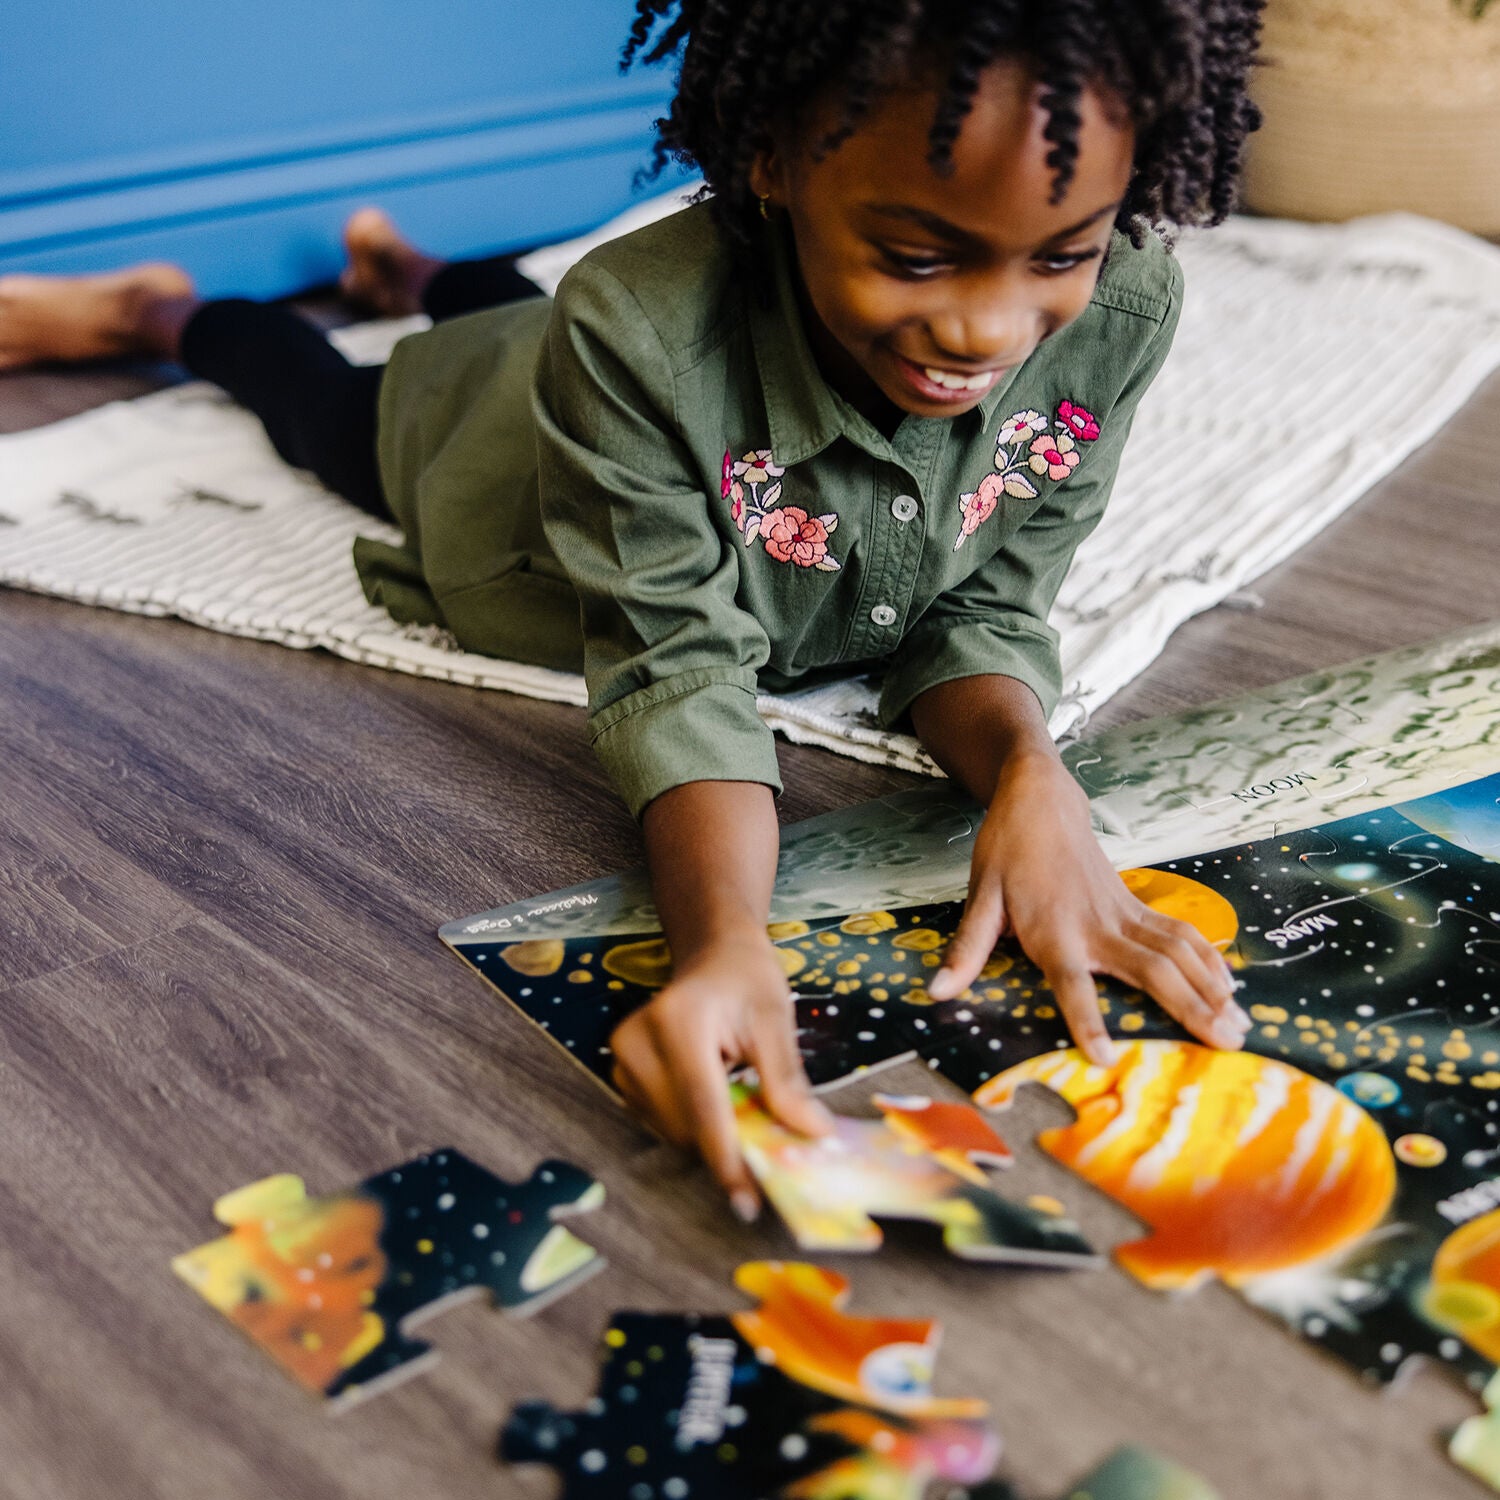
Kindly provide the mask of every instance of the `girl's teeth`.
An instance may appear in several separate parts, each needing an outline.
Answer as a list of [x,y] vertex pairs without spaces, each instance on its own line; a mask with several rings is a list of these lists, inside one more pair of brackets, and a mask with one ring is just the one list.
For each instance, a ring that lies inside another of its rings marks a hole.
[[951,390],[982,390],[988,388],[993,382],[993,374],[982,374],[970,377],[966,377],[931,368],[924,368],[924,375],[933,383]]

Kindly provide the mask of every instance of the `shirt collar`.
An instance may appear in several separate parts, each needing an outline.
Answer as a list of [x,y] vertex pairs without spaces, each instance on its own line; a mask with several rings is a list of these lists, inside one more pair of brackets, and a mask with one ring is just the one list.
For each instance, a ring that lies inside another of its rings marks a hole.
[[[796,464],[814,456],[842,435],[885,458],[893,456],[890,446],[874,427],[830,388],[818,367],[806,331],[796,284],[789,232],[779,216],[761,227],[760,250],[770,269],[770,298],[764,305],[752,291],[749,298],[752,340],[768,416],[770,446],[778,465]],[[974,422],[977,416],[986,430],[994,426],[997,410],[1005,400],[1019,370],[1013,369],[965,416],[946,420]]]
[[753,288],[748,293],[752,339],[768,417],[770,446],[778,465],[798,464],[822,451],[846,431],[846,407],[830,389],[819,370],[807,336],[798,299],[788,235],[779,218],[761,226],[759,250],[770,271],[769,302],[764,304]]

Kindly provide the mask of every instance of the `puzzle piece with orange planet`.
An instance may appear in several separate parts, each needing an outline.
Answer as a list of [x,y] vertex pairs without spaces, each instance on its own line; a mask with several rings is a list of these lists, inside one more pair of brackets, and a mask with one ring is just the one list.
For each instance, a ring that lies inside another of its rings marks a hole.
[[1010,1202],[995,1191],[983,1167],[1009,1165],[1012,1153],[974,1106],[922,1097],[874,1096],[881,1120],[835,1116],[833,1132],[822,1138],[805,1137],[780,1124],[765,1108],[757,1091],[737,1085],[734,1091],[737,1134],[746,1162],[803,1251],[876,1252],[884,1238],[875,1219],[925,1221],[941,1228],[947,1252],[967,1260],[1061,1266],[1099,1266],[1101,1259],[1058,1203],[1044,1199]]
[[757,1262],[741,1266],[734,1278],[739,1289],[759,1302],[755,1309],[727,1316],[619,1312],[604,1335],[603,1366],[596,1396],[583,1410],[565,1414],[542,1402],[517,1406],[501,1435],[500,1455],[509,1462],[550,1464],[562,1477],[564,1500],[625,1500],[644,1495],[672,1500],[921,1500],[935,1480],[970,1486],[989,1478],[1000,1449],[983,1401],[935,1397],[931,1389],[941,1329],[929,1320],[857,1317],[845,1313],[849,1283],[834,1272],[806,1263]]
[[301,1178],[283,1173],[218,1198],[213,1211],[228,1233],[172,1260],[173,1270],[308,1391],[341,1405],[415,1372],[433,1356],[430,1346],[408,1336],[409,1325],[469,1296],[487,1292],[493,1304],[519,1316],[535,1311],[602,1268],[602,1259],[554,1218],[588,1211],[603,1202],[603,1188],[570,1162],[545,1161],[525,1183],[509,1184],[456,1150],[425,1154],[337,1194],[310,1198]]

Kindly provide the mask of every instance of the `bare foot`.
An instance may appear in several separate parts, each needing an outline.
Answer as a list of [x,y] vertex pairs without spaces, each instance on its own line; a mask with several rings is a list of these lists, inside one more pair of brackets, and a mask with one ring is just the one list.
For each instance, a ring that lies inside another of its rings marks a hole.
[[15,274],[0,277],[0,371],[51,361],[78,361],[134,355],[174,358],[176,336],[197,302],[193,282],[186,272],[169,264],[151,263],[96,276],[58,277]]
[[344,238],[349,264],[340,279],[340,289],[349,300],[385,316],[405,316],[421,311],[423,292],[444,261],[421,252],[404,239],[389,216],[378,208],[367,207],[356,211],[345,225]]

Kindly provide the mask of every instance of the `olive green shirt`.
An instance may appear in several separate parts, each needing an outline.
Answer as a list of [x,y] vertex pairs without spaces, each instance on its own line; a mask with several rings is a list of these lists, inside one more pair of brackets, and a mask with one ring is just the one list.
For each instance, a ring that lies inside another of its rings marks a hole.
[[790,252],[774,225],[763,231],[771,299],[757,298],[701,204],[594,250],[567,274],[556,295],[449,321],[398,345],[382,385],[378,443],[385,492],[406,537],[402,548],[360,539],[355,556],[367,595],[401,620],[445,625],[467,649],[586,674],[591,742],[634,813],[674,785],[707,778],[780,784],[772,735],[755,710],[757,688],[784,690],[836,672],[882,672],[881,719],[893,724],[924,690],[957,677],[1001,673],[1028,684],[1049,713],[1061,690],[1056,634],[1046,617],[1075,550],[1101,517],[1136,405],[1166,356],[1181,307],[1181,271],[1155,238],[1139,251],[1117,235],[1090,306],[966,414],[943,420],[907,416],[888,439],[829,387],[818,370],[801,320]]

